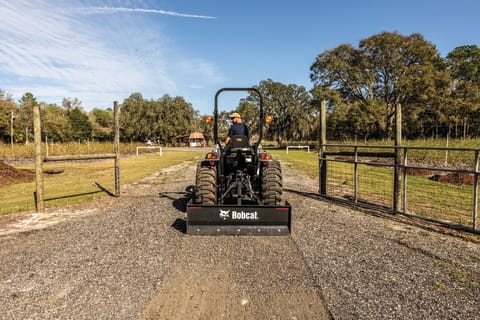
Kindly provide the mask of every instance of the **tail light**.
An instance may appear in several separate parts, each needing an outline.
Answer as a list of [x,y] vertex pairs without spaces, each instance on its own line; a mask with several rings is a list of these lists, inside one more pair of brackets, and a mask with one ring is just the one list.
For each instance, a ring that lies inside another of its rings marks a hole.
[[218,159],[219,156],[218,153],[214,152],[209,152],[208,154],[207,152],[206,159]]
[[267,153],[260,153],[259,156],[261,160],[271,160],[272,158],[271,154]]
[[219,157],[219,154],[216,152],[209,152],[208,154],[207,152],[206,159],[212,160],[216,160],[214,161],[210,161],[209,165],[212,167],[215,166],[216,161]]

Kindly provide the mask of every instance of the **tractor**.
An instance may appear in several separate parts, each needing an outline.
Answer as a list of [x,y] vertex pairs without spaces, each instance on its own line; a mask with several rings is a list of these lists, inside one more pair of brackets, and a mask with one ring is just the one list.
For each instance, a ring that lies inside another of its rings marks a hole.
[[[272,159],[272,154],[263,151],[261,142],[265,125],[271,117],[264,119],[263,108],[263,100],[259,91],[254,88],[222,88],[216,92],[213,119],[213,134],[215,146],[215,150],[207,153],[204,159],[198,162],[193,199],[187,204],[187,234],[210,235],[286,235],[290,233],[291,225],[291,207],[287,201],[282,201],[282,175],[280,162]],[[232,136],[229,145],[222,146],[218,134],[218,98],[221,93],[226,91],[244,91],[253,92],[259,96],[259,119],[258,140],[251,143],[247,136]]]

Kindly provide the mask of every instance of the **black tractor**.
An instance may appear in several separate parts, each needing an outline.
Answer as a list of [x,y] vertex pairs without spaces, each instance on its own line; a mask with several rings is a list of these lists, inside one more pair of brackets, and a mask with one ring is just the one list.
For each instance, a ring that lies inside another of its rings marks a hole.
[[[207,153],[204,159],[197,166],[194,197],[187,207],[187,234],[246,234],[269,235],[284,235],[290,233],[291,219],[291,206],[286,202],[282,203],[282,175],[280,163],[272,158],[271,154],[262,151],[261,141],[265,125],[269,117],[264,118],[262,97],[259,91],[254,88],[223,88],[216,93],[213,123],[215,150]],[[245,91],[257,93],[259,100],[259,125],[258,140],[251,143],[247,136],[233,136],[228,145],[223,146],[218,136],[218,98],[221,93],[226,91]]]

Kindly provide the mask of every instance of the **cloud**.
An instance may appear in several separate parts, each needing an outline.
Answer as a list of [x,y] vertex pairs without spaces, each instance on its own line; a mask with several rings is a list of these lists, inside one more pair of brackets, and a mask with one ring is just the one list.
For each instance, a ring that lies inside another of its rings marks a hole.
[[215,17],[202,15],[187,14],[170,11],[151,9],[134,8],[116,7],[85,7],[87,8],[82,8],[76,9],[80,12],[90,14],[113,13],[120,13],[124,12],[133,13],[142,13],[155,14],[168,15],[172,16],[189,18],[210,19],[215,19]]
[[[10,93],[17,99],[26,92],[31,92],[41,100],[50,103],[60,103],[62,97],[75,97],[82,101],[86,110],[96,107],[111,107],[112,101],[126,98],[133,92],[142,92],[147,96],[158,97],[166,93],[176,92],[183,86],[178,83],[193,74],[200,80],[209,81],[217,78],[215,68],[209,62],[193,58],[191,63],[178,61],[191,60],[184,57],[182,52],[173,52],[174,48],[170,44],[173,40],[157,25],[139,18],[114,15],[102,16],[101,20],[90,14],[79,15],[74,2],[70,1],[71,6],[60,8],[57,4],[63,2],[40,0],[0,0],[0,33],[2,37],[2,44],[0,48],[0,78],[1,88]],[[164,14],[182,17],[209,19],[214,17],[192,15],[160,10],[99,7],[87,8],[91,13],[130,12]],[[194,69],[173,70],[170,68],[179,64],[194,65]]]

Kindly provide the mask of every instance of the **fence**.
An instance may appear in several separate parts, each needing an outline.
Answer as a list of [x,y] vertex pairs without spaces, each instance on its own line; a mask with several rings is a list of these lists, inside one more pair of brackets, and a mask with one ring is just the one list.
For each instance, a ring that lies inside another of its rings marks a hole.
[[163,148],[160,146],[147,146],[142,147],[138,146],[137,148],[136,146],[136,156],[139,156],[139,149],[146,149],[150,150],[155,149],[159,149],[159,155],[162,156],[163,154]]
[[43,212],[45,207],[45,201],[66,198],[94,193],[97,191],[93,191],[72,195],[66,195],[58,196],[48,199],[44,198],[44,189],[43,162],[59,162],[88,160],[109,159],[114,159],[114,181],[115,191],[111,192],[98,182],[94,181],[92,185],[101,190],[111,195],[116,196],[120,196],[120,170],[119,161],[120,157],[119,148],[119,105],[115,100],[114,105],[114,130],[115,134],[114,143],[114,153],[110,154],[93,154],[88,155],[45,157],[42,155],[41,146],[42,142],[41,137],[41,131],[40,110],[38,105],[34,107],[34,129],[35,151],[35,165],[36,185],[34,194],[36,210],[38,212]]
[[433,221],[453,227],[479,232],[478,221],[479,149],[452,148],[404,147],[368,146],[329,144],[322,144],[319,154],[319,190],[323,196],[382,209],[392,212]]
[[288,155],[289,149],[307,149],[308,154],[310,151],[310,147],[305,145],[290,145],[286,147],[286,152]]

